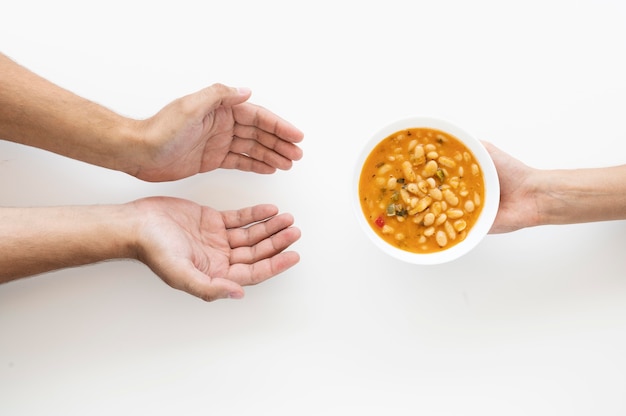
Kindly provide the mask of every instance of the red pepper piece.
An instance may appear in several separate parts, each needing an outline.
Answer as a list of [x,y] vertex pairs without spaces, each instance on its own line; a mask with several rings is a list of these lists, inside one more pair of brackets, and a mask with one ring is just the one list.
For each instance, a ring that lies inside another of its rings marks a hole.
[[382,228],[385,224],[385,222],[382,216],[378,216],[375,221],[375,223],[378,227]]

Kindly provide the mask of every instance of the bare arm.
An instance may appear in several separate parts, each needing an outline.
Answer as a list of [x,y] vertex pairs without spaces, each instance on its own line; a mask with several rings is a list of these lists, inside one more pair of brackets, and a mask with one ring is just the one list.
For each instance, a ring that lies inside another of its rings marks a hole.
[[541,209],[542,223],[547,224],[563,224],[626,219],[626,166],[615,166],[613,167],[567,170],[552,170],[543,172],[543,176],[539,182],[539,198]]
[[76,207],[0,208],[0,268],[0,282],[2,282],[64,268],[83,265],[111,259],[136,258],[136,241],[132,240],[135,232],[128,208],[124,206],[100,206]]
[[578,223],[626,219],[626,165],[598,168],[559,170],[543,170],[531,168],[489,143],[485,143],[494,161],[500,178],[501,196],[500,208],[491,232],[498,233],[514,231],[522,228],[541,225]]
[[40,148],[92,164],[121,171],[147,181],[170,181],[221,168],[242,170],[265,174],[272,173],[277,169],[290,169],[293,161],[302,158],[302,150],[295,144],[302,140],[303,134],[292,125],[266,109],[246,102],[251,94],[250,90],[233,88],[216,84],[175,100],[147,120],[136,120],[124,117],[98,104],[78,96],[50,82],[0,54],[0,138]]
[[0,138],[39,148],[97,165],[120,170],[125,170],[118,162],[126,151],[125,146],[135,147],[136,124],[131,120],[121,116],[99,105],[78,96],[44,79],[0,54]]
[[285,250],[300,237],[300,231],[293,226],[293,216],[279,213],[276,207],[267,204],[230,211],[218,211],[186,200],[171,198],[147,198],[121,205],[27,208],[0,208],[0,283],[64,268],[84,265],[106,260],[123,258],[140,260],[171,287],[182,290],[207,301],[223,298],[242,298],[244,286],[256,284],[279,274],[299,262],[299,254]]
[[[299,261],[298,253],[283,251],[301,236],[290,215],[280,213],[272,204],[220,212],[188,201],[165,198],[151,198],[117,206],[26,208],[0,208],[0,283],[53,270],[120,258],[138,259],[147,265],[169,285],[206,300],[243,296],[242,286],[258,283],[284,271]],[[43,149],[96,165],[125,172],[147,181],[170,181],[219,168],[271,173],[278,169],[289,169],[303,154],[296,144],[304,138],[300,131],[266,109],[246,102],[251,91],[216,84],[173,101],[148,120],[134,120],[126,118],[55,85],[0,54],[0,138]]]

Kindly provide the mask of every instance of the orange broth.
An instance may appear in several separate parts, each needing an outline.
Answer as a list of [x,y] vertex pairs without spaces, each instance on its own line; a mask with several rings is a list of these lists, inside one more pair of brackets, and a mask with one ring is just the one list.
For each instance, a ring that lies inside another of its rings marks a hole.
[[472,152],[457,138],[443,131],[427,128],[410,128],[396,132],[383,140],[371,151],[362,168],[359,184],[359,194],[362,210],[373,230],[386,242],[403,250],[418,253],[431,253],[447,249],[464,240],[480,215],[485,195],[484,180],[480,166]]

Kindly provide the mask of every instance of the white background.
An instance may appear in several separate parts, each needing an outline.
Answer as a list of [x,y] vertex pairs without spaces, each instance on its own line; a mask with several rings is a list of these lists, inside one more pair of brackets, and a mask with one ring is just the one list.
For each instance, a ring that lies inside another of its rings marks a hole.
[[356,224],[350,198],[354,158],[369,135],[394,119],[414,114],[446,117],[482,140],[489,140],[526,163],[539,168],[572,168],[624,164],[626,97],[626,3],[620,0],[440,1],[319,2],[267,1],[89,2],[4,0],[0,14],[0,47],[3,52],[51,81],[130,117],[146,118],[175,98],[216,82],[253,89],[251,101],[269,108],[305,131],[304,158],[290,171],[268,176],[221,170],[173,183],[152,184],[35,149],[0,141],[0,204],[14,206],[119,203],[150,195],[180,196],[224,210],[270,201],[294,215],[303,237],[294,246],[302,255],[300,264],[261,285],[247,288],[244,300],[206,303],[168,287],[139,262],[112,262],[52,273],[0,285],[0,414],[5,415],[358,415],[622,415],[626,413],[626,222],[539,227],[504,235],[489,235],[472,253],[447,265],[419,267],[401,263],[376,250]]

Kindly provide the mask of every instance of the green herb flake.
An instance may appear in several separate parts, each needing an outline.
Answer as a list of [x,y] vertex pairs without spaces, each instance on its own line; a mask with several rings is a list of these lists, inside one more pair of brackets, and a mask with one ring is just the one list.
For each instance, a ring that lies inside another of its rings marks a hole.
[[437,169],[436,174],[437,178],[442,182],[444,181],[445,177],[445,175],[442,169],[438,168],[440,169]]

